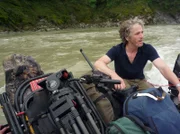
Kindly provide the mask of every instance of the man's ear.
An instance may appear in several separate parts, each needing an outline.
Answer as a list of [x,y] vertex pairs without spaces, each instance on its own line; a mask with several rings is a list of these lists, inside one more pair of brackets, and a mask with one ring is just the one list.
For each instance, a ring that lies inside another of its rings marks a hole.
[[125,38],[128,42],[129,38],[129,37],[125,37]]

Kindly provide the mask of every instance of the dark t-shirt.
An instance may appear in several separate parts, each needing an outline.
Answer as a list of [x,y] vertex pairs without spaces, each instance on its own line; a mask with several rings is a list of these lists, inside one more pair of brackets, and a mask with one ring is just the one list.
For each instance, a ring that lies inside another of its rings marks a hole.
[[111,60],[112,61],[114,61],[115,70],[117,74],[121,77],[125,79],[144,79],[145,77],[143,71],[146,64],[149,59],[151,62],[158,58],[159,58],[159,56],[157,52],[154,47],[149,44],[147,44],[143,43],[143,46],[138,48],[138,51],[132,64],[131,62],[130,62],[126,53],[125,48],[125,44],[122,43],[112,47],[106,54]]

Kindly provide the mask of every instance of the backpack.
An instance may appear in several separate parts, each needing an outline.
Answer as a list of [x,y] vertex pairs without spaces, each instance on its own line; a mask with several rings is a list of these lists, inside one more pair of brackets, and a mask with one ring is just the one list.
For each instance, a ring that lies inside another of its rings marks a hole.
[[140,119],[143,123],[152,129],[155,133],[160,134],[178,134],[180,133],[180,129],[179,125],[180,121],[180,115],[178,111],[170,97],[166,92],[165,93],[161,87],[159,88],[151,88],[141,91],[139,91],[129,96],[126,100],[124,104],[124,115],[131,115],[135,116]]
[[3,67],[5,74],[5,88],[6,92],[9,97],[12,104],[14,105],[14,95],[18,87],[25,81],[29,79],[43,74],[43,70],[42,72],[40,65],[30,56],[26,56],[21,54],[12,54],[12,55],[5,57],[3,61]]
[[118,119],[117,120],[110,123],[108,127],[107,132],[109,134],[150,134],[149,129],[151,132],[151,129],[145,126],[137,117],[133,116],[125,116],[123,117],[122,117]]
[[[114,121],[114,113],[113,108],[110,101],[109,100],[104,94],[98,91],[95,84],[93,83],[82,83],[83,86],[86,91],[87,94],[91,99],[95,105],[98,111],[105,122],[108,123],[112,121],[113,119]],[[89,72],[84,75],[80,77],[83,77],[88,74],[91,74],[91,72]]]

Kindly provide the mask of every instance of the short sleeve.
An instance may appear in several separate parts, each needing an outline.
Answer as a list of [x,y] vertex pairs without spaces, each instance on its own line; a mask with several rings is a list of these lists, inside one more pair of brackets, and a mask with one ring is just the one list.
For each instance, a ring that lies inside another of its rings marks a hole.
[[160,57],[156,50],[153,46],[149,45],[148,46],[148,50],[149,56],[149,60],[152,62],[156,59]]
[[115,60],[116,55],[118,50],[118,47],[117,46],[113,46],[106,54],[111,60],[111,61]]

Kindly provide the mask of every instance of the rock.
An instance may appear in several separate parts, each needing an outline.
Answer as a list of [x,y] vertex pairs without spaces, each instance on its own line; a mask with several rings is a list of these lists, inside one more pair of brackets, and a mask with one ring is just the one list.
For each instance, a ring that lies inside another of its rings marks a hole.
[[171,16],[173,15],[168,14],[158,11],[157,11],[153,19],[153,23],[156,24],[177,24],[177,19],[176,21],[175,17]]

